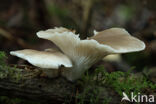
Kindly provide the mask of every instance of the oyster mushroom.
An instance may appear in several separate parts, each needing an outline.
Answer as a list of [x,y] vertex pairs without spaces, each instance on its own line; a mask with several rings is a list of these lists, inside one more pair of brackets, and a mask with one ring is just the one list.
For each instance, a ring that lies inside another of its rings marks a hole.
[[123,53],[139,51],[143,50],[145,47],[145,43],[140,40],[130,35],[125,29],[119,28],[113,28],[109,29],[99,32],[94,32],[97,33],[93,36],[84,40],[80,40],[79,35],[76,35],[74,32],[62,27],[59,28],[49,29],[45,31],[41,31],[37,32],[37,36],[40,38],[49,40],[51,41],[59,47],[63,53],[56,54],[55,55],[53,51],[42,52],[33,50],[26,50],[16,51],[10,52],[11,54],[24,59],[28,61],[30,63],[36,66],[43,68],[53,69],[59,69],[59,66],[63,65],[66,68],[62,71],[61,75],[68,79],[68,80],[73,81],[81,77],[81,75],[95,63],[100,60],[104,57],[110,54],[119,53]]

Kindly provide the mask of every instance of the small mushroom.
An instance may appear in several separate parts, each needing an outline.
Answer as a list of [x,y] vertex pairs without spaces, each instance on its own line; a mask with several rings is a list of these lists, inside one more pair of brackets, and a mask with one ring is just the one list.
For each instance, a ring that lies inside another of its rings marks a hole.
[[51,41],[59,47],[63,53],[56,51],[58,52],[53,52],[53,49],[51,52],[51,49],[46,51],[25,50],[17,51],[10,52],[11,54],[24,59],[28,61],[30,63],[41,68],[55,69],[59,69],[59,66],[63,65],[66,68],[62,71],[61,75],[68,79],[68,80],[73,81],[81,77],[82,74],[94,64],[98,61],[102,59],[107,55],[117,53],[123,53],[139,51],[143,50],[145,47],[145,43],[140,40],[132,36],[125,30],[121,28],[113,28],[105,30],[101,32],[95,32],[96,34],[95,36],[88,38],[85,40],[80,40],[79,35],[76,35],[74,32],[62,27],[60,28],[49,29],[45,31],[41,31],[37,32],[37,36],[40,38],[49,40]]

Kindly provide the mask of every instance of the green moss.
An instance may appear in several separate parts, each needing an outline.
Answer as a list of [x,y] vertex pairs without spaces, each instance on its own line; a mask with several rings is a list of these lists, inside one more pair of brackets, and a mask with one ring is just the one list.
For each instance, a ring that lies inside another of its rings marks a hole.
[[0,65],[4,66],[6,63],[5,61],[7,57],[6,56],[5,52],[0,51]]
[[[100,99],[100,96],[98,94],[100,91],[100,89],[99,89],[94,86],[91,87],[89,86],[85,88],[82,93],[77,95],[76,98],[78,100],[78,104],[86,104],[86,102],[89,102],[91,104],[98,104]],[[92,90],[95,89],[97,90]]]
[[[110,73],[106,72],[103,66],[101,66],[96,69],[94,74],[88,74],[88,72],[86,73],[80,81],[78,81],[78,85],[83,89],[81,94],[78,94],[77,98],[78,98],[80,103],[77,104],[83,104],[86,102],[83,100],[88,98],[89,100],[88,102],[91,104],[95,104],[99,102],[99,97],[100,89],[95,87],[100,86],[106,88],[110,88],[114,90],[114,92],[118,93],[118,96],[122,96],[123,91],[124,92],[129,95],[132,91],[134,94],[141,93],[146,93],[146,90],[149,90],[154,91],[156,88],[156,84],[155,84],[148,80],[148,78],[142,74],[133,74],[132,75],[131,70],[127,72],[123,72],[119,71]],[[111,99],[107,98],[108,99],[104,99],[103,103],[105,104],[109,104],[109,103]]]
[[105,71],[103,67],[99,67],[98,69],[97,67],[98,72],[100,72],[102,77],[99,81],[99,83],[101,83],[103,85],[111,87],[120,95],[122,95],[122,92],[126,92],[127,94],[133,91],[135,93],[139,93],[137,92],[144,93],[143,91],[147,89],[150,89],[154,91],[155,88],[156,90],[156,84],[155,84],[148,80],[148,78],[142,74],[133,74],[129,73],[132,71],[126,72],[120,72],[120,71],[109,73]]
[[[17,82],[22,79],[22,76],[21,71],[23,71],[15,67],[11,67],[6,64],[6,61],[7,57],[5,53],[5,52],[0,51],[0,79],[9,78],[13,81],[16,81]],[[0,96],[0,104],[40,104],[39,102],[29,101],[24,99],[18,98],[10,98],[6,96]]]
[[12,80],[19,81],[22,77],[21,71],[23,71],[17,68],[15,67],[17,66],[11,67],[6,64],[6,61],[7,57],[5,53],[5,52],[0,51],[0,79],[7,78],[14,79]]

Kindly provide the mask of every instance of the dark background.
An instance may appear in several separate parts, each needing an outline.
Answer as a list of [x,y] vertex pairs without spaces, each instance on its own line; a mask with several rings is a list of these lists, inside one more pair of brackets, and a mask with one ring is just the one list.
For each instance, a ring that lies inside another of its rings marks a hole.
[[[136,71],[141,71],[146,68],[150,70],[151,68],[155,70],[156,62],[156,8],[155,3],[156,5],[156,0],[0,0],[0,51],[5,51],[9,57],[7,62],[10,64],[25,64],[26,62],[20,59],[13,57],[9,55],[9,51],[23,49],[28,48],[42,50],[49,47],[52,47],[53,44],[51,42],[40,39],[37,38],[35,33],[40,30],[62,26],[71,29],[75,29],[77,33],[81,33],[80,34],[81,39],[84,39],[89,36],[93,35],[93,30],[101,31],[102,30],[113,27],[121,27],[126,29],[129,33],[145,42],[146,46],[145,51],[135,53],[123,54],[122,57],[123,62],[119,63],[127,66],[130,68],[135,67]],[[99,64],[103,64],[110,70],[115,70],[113,64],[107,64],[102,62]]]

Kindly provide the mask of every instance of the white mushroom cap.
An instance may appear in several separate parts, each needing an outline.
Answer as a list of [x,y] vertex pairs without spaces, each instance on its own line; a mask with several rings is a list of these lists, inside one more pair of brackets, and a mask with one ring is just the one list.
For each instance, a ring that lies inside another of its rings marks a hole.
[[99,32],[94,36],[89,39],[93,39],[97,41],[101,44],[109,46],[113,49],[112,53],[124,53],[131,52],[140,51],[145,49],[145,46],[144,42],[143,42],[140,40],[130,35],[125,29],[121,28],[110,28],[112,29],[103,30],[105,31]]
[[67,31],[72,31],[68,29],[63,27],[58,27],[60,28],[55,27],[54,29],[49,29],[45,30],[48,31],[52,33],[59,32],[57,33],[61,33]]
[[[62,31],[60,33],[59,28],[55,28],[50,31],[49,30],[43,31],[39,31],[36,35],[40,38],[47,39],[51,41],[57,45],[72,61],[73,62],[73,66],[71,70],[67,70],[69,71],[63,73],[63,77],[64,76],[69,80],[74,80],[79,78],[84,72],[86,70],[92,65],[103,58],[105,56],[109,54],[116,53],[124,53],[129,52],[140,51],[144,49],[145,48],[145,44],[141,41],[129,35],[129,33],[123,29],[119,28],[114,28],[99,32],[94,36],[86,40],[80,40],[79,36],[68,30]],[[60,28],[61,30],[63,29],[61,28]]]
[[[88,56],[92,56],[92,54],[96,53],[100,53],[98,52],[102,51],[106,53],[110,53],[109,52],[114,50],[109,46],[104,45],[100,45],[97,41],[92,39],[93,40],[80,40],[79,35],[77,35],[70,31],[65,31],[60,33],[60,30],[59,32],[57,27],[56,29],[52,29],[51,28],[52,32],[48,30],[44,31],[41,31],[37,32],[37,36],[40,38],[46,39],[51,41],[57,45],[68,57],[74,61],[78,59],[77,57]],[[97,54],[96,55],[97,57]],[[74,58],[75,57],[77,58]]]
[[42,68],[56,69],[60,69],[58,68],[63,65],[65,67],[72,67],[72,63],[69,58],[65,55],[57,51],[53,51],[49,52],[45,51],[39,51],[28,49],[24,49],[26,50],[12,51],[11,50],[10,54],[21,58],[28,61],[30,63],[35,66]]

